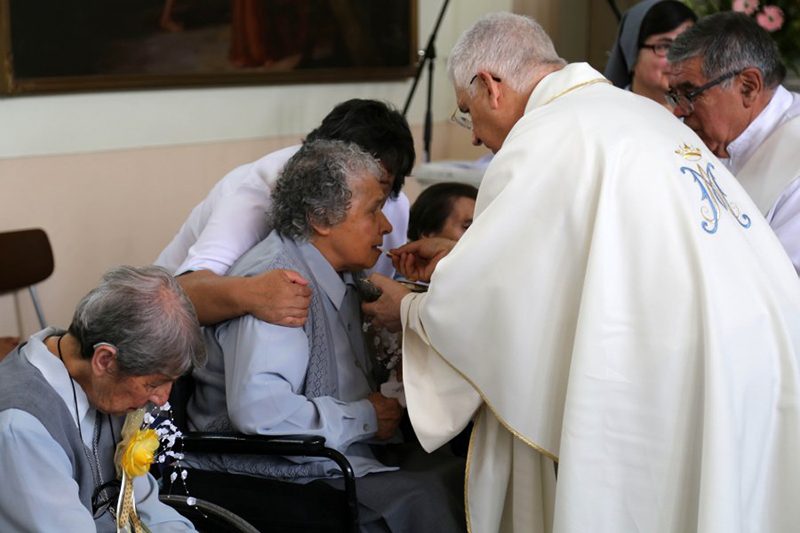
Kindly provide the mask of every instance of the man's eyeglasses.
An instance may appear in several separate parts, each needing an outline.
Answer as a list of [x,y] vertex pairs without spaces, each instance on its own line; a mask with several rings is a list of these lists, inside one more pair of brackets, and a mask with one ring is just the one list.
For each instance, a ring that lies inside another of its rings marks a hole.
[[[450,121],[458,125],[467,129],[472,130],[473,126],[471,116],[468,112],[461,111],[457,106],[451,115]],[[473,82],[478,78],[478,73],[471,78],[471,79],[467,86],[471,86]],[[501,78],[492,75],[492,79],[496,82],[502,82]]]
[[641,45],[640,48],[652,50],[655,55],[662,58],[667,56],[667,54],[672,44],[670,41],[665,43],[659,43],[650,45],[646,44]]
[[453,111],[449,120],[460,126],[469,130],[472,130],[473,126],[471,117],[469,113],[461,111],[458,107]]
[[679,93],[674,89],[670,89],[665,95],[668,104],[674,108],[679,108],[687,114],[691,114],[694,110],[694,106],[693,101],[704,92],[741,73],[741,70],[737,70],[725,74],[699,87],[685,93]]

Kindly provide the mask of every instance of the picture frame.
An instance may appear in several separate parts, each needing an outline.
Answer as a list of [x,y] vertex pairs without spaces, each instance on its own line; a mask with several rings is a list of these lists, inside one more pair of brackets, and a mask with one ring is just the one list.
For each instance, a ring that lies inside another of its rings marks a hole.
[[208,0],[0,0],[0,96],[48,93],[211,86],[354,82],[401,79],[413,77],[417,60],[417,0]]

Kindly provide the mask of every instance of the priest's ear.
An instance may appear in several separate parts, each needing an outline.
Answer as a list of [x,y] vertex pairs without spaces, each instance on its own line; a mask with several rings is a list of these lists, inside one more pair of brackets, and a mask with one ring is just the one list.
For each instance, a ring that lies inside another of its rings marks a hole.
[[747,108],[752,107],[757,102],[764,91],[764,80],[760,69],[753,67],[748,67],[739,74],[739,91],[742,96],[743,105]]
[[488,95],[490,105],[492,109],[497,109],[500,105],[502,98],[502,94],[501,79],[495,76],[488,71],[482,70],[477,73],[475,83],[480,83],[484,88]]

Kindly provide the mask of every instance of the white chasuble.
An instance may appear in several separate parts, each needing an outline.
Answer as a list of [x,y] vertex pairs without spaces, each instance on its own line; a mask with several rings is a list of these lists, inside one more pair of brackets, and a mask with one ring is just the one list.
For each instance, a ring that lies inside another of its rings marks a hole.
[[797,366],[800,343],[800,284],[788,258],[753,202],[695,134],[656,103],[613,87],[586,64],[574,64],[546,77],[535,89],[524,113],[489,166],[479,192],[474,223],[434,273],[428,294],[407,296],[402,303],[404,375],[409,414],[423,446],[432,451],[476,418],[468,461],[466,498],[468,524],[472,532],[765,532],[800,531],[800,383]]

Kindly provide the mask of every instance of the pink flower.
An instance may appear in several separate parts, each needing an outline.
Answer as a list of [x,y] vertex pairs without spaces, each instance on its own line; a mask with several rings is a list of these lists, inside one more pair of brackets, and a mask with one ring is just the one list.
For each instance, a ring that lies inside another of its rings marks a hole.
[[768,5],[763,7],[761,12],[756,15],[757,23],[763,28],[769,32],[773,32],[779,30],[782,26],[784,22],[784,16],[783,12],[778,6]]
[[759,0],[734,0],[732,4],[732,11],[742,12],[751,15],[758,9],[759,4]]

